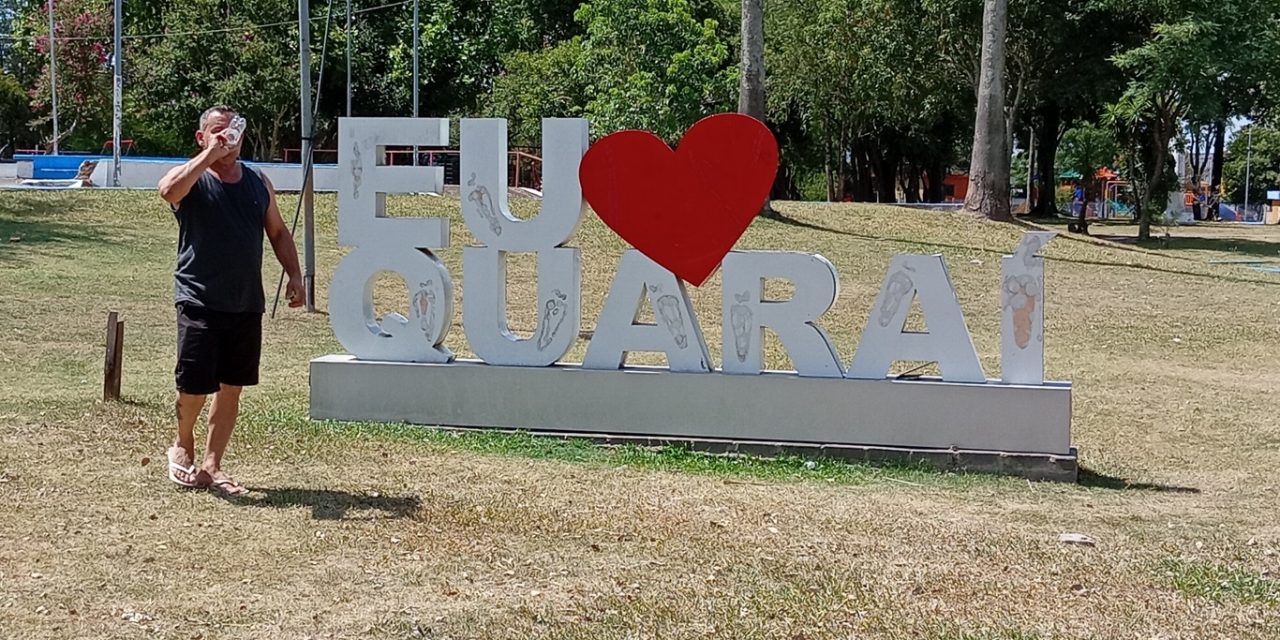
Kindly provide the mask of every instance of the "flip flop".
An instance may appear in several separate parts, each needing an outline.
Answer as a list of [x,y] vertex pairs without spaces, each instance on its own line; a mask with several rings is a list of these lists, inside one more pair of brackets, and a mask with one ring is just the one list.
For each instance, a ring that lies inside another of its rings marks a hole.
[[209,486],[209,489],[225,497],[236,498],[245,496],[249,493],[248,489],[237,483],[234,479],[225,476],[221,479],[214,480]]
[[184,467],[179,464],[173,459],[172,454],[174,448],[170,448],[166,453],[166,457],[168,461],[168,476],[169,480],[178,485],[187,488],[197,488],[197,483],[184,481],[177,477],[176,473],[181,472],[191,477],[196,477],[197,473],[194,464]]

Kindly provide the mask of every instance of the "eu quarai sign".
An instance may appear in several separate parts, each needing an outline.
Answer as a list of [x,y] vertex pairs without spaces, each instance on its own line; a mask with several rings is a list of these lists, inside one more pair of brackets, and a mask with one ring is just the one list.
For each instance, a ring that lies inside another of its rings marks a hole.
[[[385,146],[445,146],[450,138],[447,118],[343,118],[339,126],[339,243],[350,248],[334,274],[329,293],[331,327],[348,354],[322,357],[311,364],[311,415],[317,419],[405,421],[417,424],[745,444],[780,443],[823,450],[894,451],[1001,456],[1075,465],[1070,439],[1071,385],[1044,381],[1044,259],[1036,255],[1054,233],[1031,231],[1001,264],[1002,340],[1000,379],[987,379],[941,255],[899,255],[892,259],[854,354],[842,357],[820,324],[840,293],[836,267],[820,255],[799,252],[731,250],[768,195],[777,168],[778,146],[766,127],[744,115],[720,114],[697,123],[674,150],[650,133],[624,130],[589,145],[588,122],[576,118],[543,121],[543,199],[537,216],[518,220],[507,207],[507,130],[503,119],[461,120],[461,202],[464,219],[477,244],[463,248],[462,330],[477,360],[459,360],[443,345],[455,314],[454,276],[432,252],[451,245],[448,219],[386,217],[386,194],[443,190],[442,167],[383,165]],[[623,253],[581,364],[563,364],[583,325],[581,251],[570,243],[589,208],[634,248]],[[510,253],[533,253],[537,263],[538,324],[531,337],[519,337],[508,327],[505,268]],[[686,287],[702,285],[718,268],[722,284],[722,362],[713,362]],[[377,275],[395,273],[409,286],[409,315],[375,316],[372,294]],[[796,367],[794,373],[762,370],[764,329],[771,329]],[[936,361],[941,378],[899,379],[887,376],[894,361]],[[667,368],[627,366],[630,352],[665,353]],[[766,298],[765,279],[786,279],[795,287],[791,299]],[[918,298],[928,332],[905,331],[908,313]],[[656,322],[636,321],[646,305]]]

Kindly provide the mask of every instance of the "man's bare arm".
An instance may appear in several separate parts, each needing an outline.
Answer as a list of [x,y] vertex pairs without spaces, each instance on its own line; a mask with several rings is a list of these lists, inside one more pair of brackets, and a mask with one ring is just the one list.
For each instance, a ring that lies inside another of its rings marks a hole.
[[160,181],[158,185],[160,195],[166,202],[176,206],[182,201],[202,175],[216,160],[226,153],[215,146],[206,149],[185,163],[170,170]]
[[303,280],[299,265],[299,261],[294,240],[280,213],[273,185],[265,173],[260,173],[269,195],[269,201],[264,222],[265,233],[279,262],[284,269],[289,279],[287,291],[287,298],[292,306],[302,305],[305,294],[303,287]]

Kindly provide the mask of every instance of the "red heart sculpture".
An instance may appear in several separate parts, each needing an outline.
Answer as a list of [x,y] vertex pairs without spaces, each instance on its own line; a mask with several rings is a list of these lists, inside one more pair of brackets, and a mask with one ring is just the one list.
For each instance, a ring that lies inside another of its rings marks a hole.
[[709,116],[688,129],[675,151],[653,133],[631,130],[609,134],[591,146],[581,161],[579,176],[585,198],[602,220],[632,246],[685,281],[699,287],[716,269],[762,208],[769,195],[778,166],[778,148],[774,136],[762,122],[744,115],[729,113]]

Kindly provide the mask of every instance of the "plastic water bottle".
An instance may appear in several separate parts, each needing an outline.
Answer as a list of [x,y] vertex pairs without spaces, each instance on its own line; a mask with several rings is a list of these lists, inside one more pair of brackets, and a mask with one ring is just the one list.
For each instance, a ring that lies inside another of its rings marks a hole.
[[235,146],[239,141],[247,125],[246,121],[242,116],[236,115],[232,120],[228,127],[222,132],[226,140],[228,146]]

